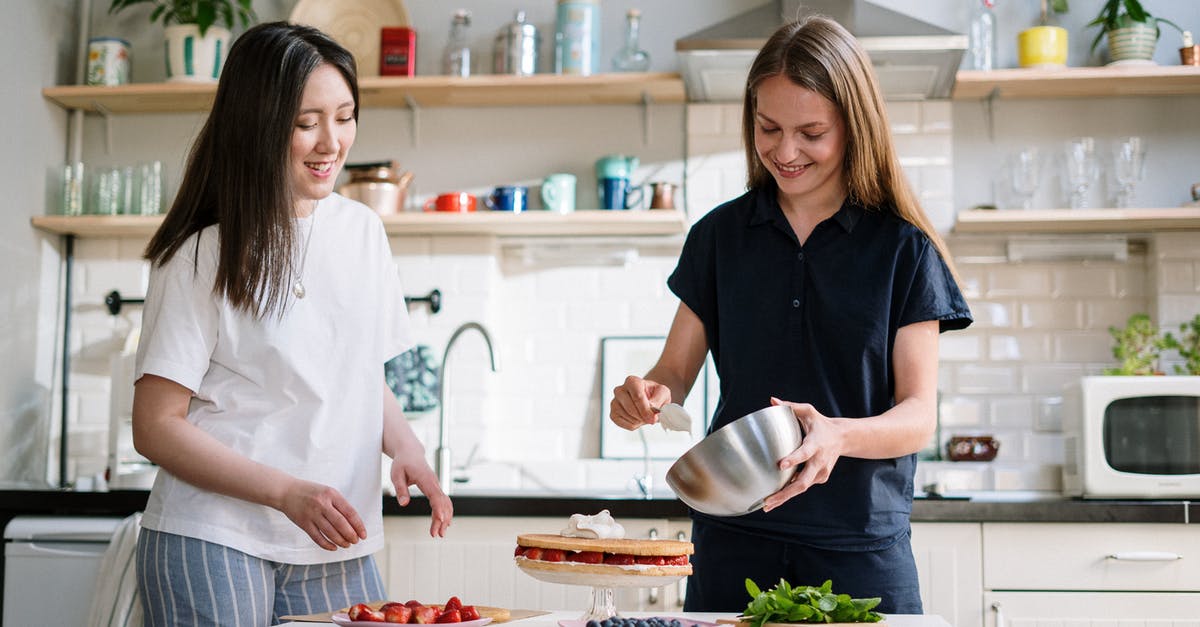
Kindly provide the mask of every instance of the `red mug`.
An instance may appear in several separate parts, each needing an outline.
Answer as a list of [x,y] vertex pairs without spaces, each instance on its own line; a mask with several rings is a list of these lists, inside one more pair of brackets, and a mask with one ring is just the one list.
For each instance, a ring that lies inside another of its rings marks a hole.
[[426,201],[424,205],[424,211],[429,212],[475,212],[477,201],[476,196],[463,192],[440,194]]

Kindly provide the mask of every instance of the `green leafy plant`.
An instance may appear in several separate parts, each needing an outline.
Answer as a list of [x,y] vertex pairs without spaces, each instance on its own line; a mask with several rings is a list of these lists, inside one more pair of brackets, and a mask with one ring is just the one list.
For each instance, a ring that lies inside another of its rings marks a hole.
[[237,21],[244,27],[248,26],[257,18],[251,6],[252,0],[113,0],[108,13],[117,13],[129,7],[140,4],[150,4],[154,7],[149,16],[149,22],[162,21],[163,25],[173,24],[195,24],[198,28],[200,35],[204,36],[208,29],[219,22],[227,28],[233,28]]
[[1131,316],[1124,328],[1109,327],[1109,331],[1116,342],[1113,348],[1113,355],[1121,362],[1118,367],[1105,369],[1103,374],[1123,376],[1162,374],[1157,367],[1162,350],[1169,347],[1168,340],[1160,335],[1159,330],[1147,314],[1139,313]]
[[1135,23],[1140,23],[1155,26],[1156,34],[1160,34],[1159,23],[1167,23],[1182,33],[1182,29],[1170,20],[1153,16],[1143,8],[1139,0],[1106,0],[1097,17],[1087,24],[1086,27],[1102,26],[1100,31],[1092,42],[1091,49],[1093,53],[1102,37],[1109,31],[1128,27]]
[[846,594],[833,594],[831,580],[826,580],[820,587],[804,586],[793,587],[782,578],[776,586],[765,592],[760,590],[753,580],[746,578],[746,589],[752,598],[743,614],[753,627],[761,627],[765,623],[822,623],[879,622],[884,617],[873,610],[882,600],[878,597],[863,599],[854,599]]
[[1068,0],[1041,0],[1040,5],[1040,19],[1039,23],[1044,26],[1048,24],[1050,11],[1057,13],[1066,13],[1069,9]]
[[1177,338],[1169,332],[1165,334],[1166,348],[1176,349],[1185,362],[1184,366],[1176,365],[1175,370],[1178,374],[1189,375],[1200,375],[1200,314],[1197,314],[1190,322],[1186,322],[1180,325],[1181,336]]

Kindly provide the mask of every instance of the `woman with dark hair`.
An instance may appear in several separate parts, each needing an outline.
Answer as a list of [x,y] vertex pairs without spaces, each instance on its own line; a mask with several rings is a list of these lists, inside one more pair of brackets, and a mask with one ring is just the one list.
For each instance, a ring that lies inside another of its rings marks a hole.
[[644,378],[631,376],[616,389],[609,416],[616,424],[632,430],[657,421],[653,408],[685,398],[710,350],[720,378],[720,400],[711,424],[713,430],[769,404],[790,406],[806,434],[801,447],[779,461],[781,469],[796,468],[792,481],[765,500],[763,510],[732,519],[693,512],[694,573],[689,579],[685,608],[698,611],[739,611],[747,607],[746,577],[766,588],[783,578],[796,585],[817,585],[832,578],[834,590],[858,597],[881,597],[880,612],[921,613],[916,567],[910,545],[910,521],[916,453],[931,439],[936,426],[938,332],[966,328],[972,319],[958,287],[949,254],[905,181],[890,134],[885,107],[868,58],[848,31],[830,19],[813,16],[783,27],[771,36],[752,64],[746,85],[743,118],[749,192],[712,210],[692,227],[668,285],[681,300],[660,359]]
[[381,452],[391,458],[390,478],[404,506],[412,484],[428,496],[432,511],[431,536],[443,536],[453,511],[384,377],[382,364],[413,345],[401,287],[382,223],[369,208],[333,193],[333,187],[356,135],[358,100],[355,63],[350,53],[316,29],[279,22],[254,26],[234,42],[223,69],[212,110],[193,147],[176,200],[145,252],[151,268],[136,366],[133,430],[136,449],[161,467],[143,517],[137,555],[139,588],[148,625],[269,625],[284,615],[327,611],[386,596],[372,554],[382,549]]

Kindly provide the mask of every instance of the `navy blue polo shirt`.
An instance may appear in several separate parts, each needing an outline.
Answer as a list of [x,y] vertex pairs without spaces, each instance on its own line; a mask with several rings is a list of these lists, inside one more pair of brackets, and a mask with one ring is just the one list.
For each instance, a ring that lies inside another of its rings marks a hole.
[[[942,331],[966,328],[973,319],[947,265],[922,231],[888,211],[868,210],[848,200],[836,214],[818,224],[802,247],[777,202],[773,184],[717,207],[691,228],[668,286],[702,321],[720,381],[720,400],[713,419],[712,430],[768,405],[770,397],[811,404],[825,416],[854,418],[879,415],[894,405],[893,343],[900,326],[938,319]],[[875,550],[888,546],[908,530],[916,455],[877,461],[844,457],[837,462],[827,483],[816,485],[769,513],[759,512],[736,518],[716,518],[693,511],[693,517],[728,527],[823,548],[847,550]]]

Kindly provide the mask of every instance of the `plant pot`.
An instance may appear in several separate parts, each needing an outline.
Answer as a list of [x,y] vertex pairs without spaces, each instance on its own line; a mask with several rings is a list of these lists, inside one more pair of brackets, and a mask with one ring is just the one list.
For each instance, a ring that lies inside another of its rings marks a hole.
[[1068,31],[1064,28],[1052,26],[1038,26],[1024,30],[1018,34],[1018,62],[1021,67],[1034,68],[1061,68],[1066,66],[1068,51]]
[[202,38],[195,24],[178,24],[165,27],[165,57],[168,81],[177,82],[212,82],[218,80],[221,68],[228,50],[230,35],[229,30],[216,26],[211,26]]
[[1153,25],[1142,23],[1134,23],[1129,26],[1112,30],[1106,32],[1111,61],[1114,63],[1135,62],[1140,64],[1152,62],[1153,57],[1158,37],[1158,29]]

